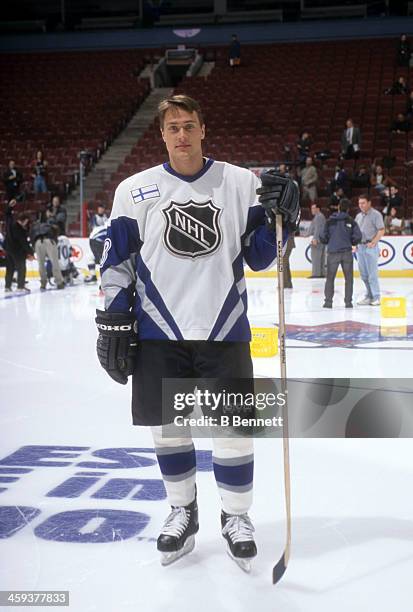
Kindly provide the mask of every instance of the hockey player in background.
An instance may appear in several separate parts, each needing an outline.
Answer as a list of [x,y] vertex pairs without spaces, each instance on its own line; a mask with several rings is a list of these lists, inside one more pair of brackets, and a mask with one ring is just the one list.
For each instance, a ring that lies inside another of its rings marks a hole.
[[89,245],[92,252],[92,258],[88,266],[89,275],[84,278],[84,283],[93,283],[97,282],[96,268],[99,264],[102,256],[105,240],[107,236],[107,221],[103,224],[95,225],[92,230],[89,237]]
[[[250,328],[247,316],[247,298],[243,266],[245,261],[254,271],[270,266],[276,258],[276,244],[272,211],[281,212],[287,225],[294,227],[299,215],[298,188],[292,180],[269,172],[261,188],[259,179],[249,170],[203,157],[202,150],[205,128],[201,110],[196,101],[184,94],[165,99],[159,106],[161,133],[170,161],[129,177],[120,184],[116,191],[101,263],[101,284],[105,299],[105,311],[97,310],[96,321],[99,333],[96,349],[101,365],[115,381],[126,385],[128,375],[132,375],[132,424],[151,427],[155,449],[171,509],[156,544],[165,565],[193,549],[198,523],[196,488],[196,456],[191,437],[163,437],[162,378],[253,379],[253,368],[250,353]],[[213,468],[222,504],[221,527],[231,557],[245,570],[257,552],[249,512],[252,501],[253,477],[253,442],[251,437],[213,438]]]

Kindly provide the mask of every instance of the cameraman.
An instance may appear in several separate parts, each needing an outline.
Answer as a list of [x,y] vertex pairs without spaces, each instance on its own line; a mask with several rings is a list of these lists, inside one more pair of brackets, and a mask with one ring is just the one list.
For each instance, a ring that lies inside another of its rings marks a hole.
[[64,289],[65,285],[59,264],[58,257],[57,238],[58,228],[52,211],[48,209],[45,214],[47,219],[46,222],[39,221],[35,222],[32,228],[31,237],[38,263],[40,278],[40,290],[45,292],[47,283],[46,255],[51,262],[53,274],[58,289]]

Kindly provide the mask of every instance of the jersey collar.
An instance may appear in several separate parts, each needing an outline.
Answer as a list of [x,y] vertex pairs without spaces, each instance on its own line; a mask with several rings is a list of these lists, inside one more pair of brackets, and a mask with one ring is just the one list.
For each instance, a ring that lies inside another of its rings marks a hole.
[[205,158],[205,162],[203,168],[199,172],[194,175],[190,176],[181,174],[174,171],[172,167],[170,166],[169,162],[164,162],[163,167],[167,172],[176,177],[186,182],[193,182],[197,180],[203,176],[207,172],[214,162],[214,160]]

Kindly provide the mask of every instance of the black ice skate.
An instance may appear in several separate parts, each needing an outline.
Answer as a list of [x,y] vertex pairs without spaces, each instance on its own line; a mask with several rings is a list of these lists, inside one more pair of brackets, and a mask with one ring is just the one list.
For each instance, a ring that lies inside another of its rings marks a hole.
[[227,551],[229,555],[244,571],[249,572],[251,568],[251,559],[255,557],[257,553],[256,545],[253,538],[254,528],[247,513],[240,515],[232,515],[222,511],[221,516],[222,535],[227,540]]
[[173,507],[171,512],[165,522],[162,531],[157,540],[157,548],[162,554],[161,565],[169,565],[186,554],[192,551],[195,545],[195,533],[199,531],[197,499],[195,498],[193,502],[187,506]]

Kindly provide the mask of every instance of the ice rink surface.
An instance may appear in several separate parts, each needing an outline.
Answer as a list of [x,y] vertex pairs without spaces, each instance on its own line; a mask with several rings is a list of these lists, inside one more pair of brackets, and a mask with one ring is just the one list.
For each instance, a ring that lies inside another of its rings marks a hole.
[[[70,612],[130,612],[140,610],[182,612],[235,612],[257,610],[264,612],[365,612],[411,611],[413,564],[413,455],[411,439],[292,439],[290,446],[292,486],[293,537],[291,560],[283,581],[274,587],[271,583],[272,567],[283,551],[285,533],[282,444],[281,440],[256,440],[255,499],[252,513],[259,552],[250,575],[243,573],[227,556],[219,527],[219,501],[211,468],[210,442],[206,439],[197,440],[200,528],[194,552],[167,568],[161,567],[155,541],[168,510],[148,430],[131,427],[129,389],[112,382],[99,366],[95,354],[94,310],[102,304],[96,286],[75,286],[63,291],[50,290],[41,295],[36,281],[31,281],[31,295],[0,297],[0,365],[1,393],[0,432],[0,590],[70,590]],[[380,308],[368,307],[343,308],[343,281],[338,279],[333,310],[322,310],[323,280],[294,279],[294,290],[286,290],[287,366],[290,377],[332,377],[411,378],[413,357],[413,279],[381,279],[382,295],[406,296],[408,305],[407,335],[390,338],[380,333]],[[277,322],[275,279],[249,279],[250,320],[257,325]],[[278,376],[278,359],[255,359],[255,376]],[[355,297],[363,295],[360,280],[356,280]]]

